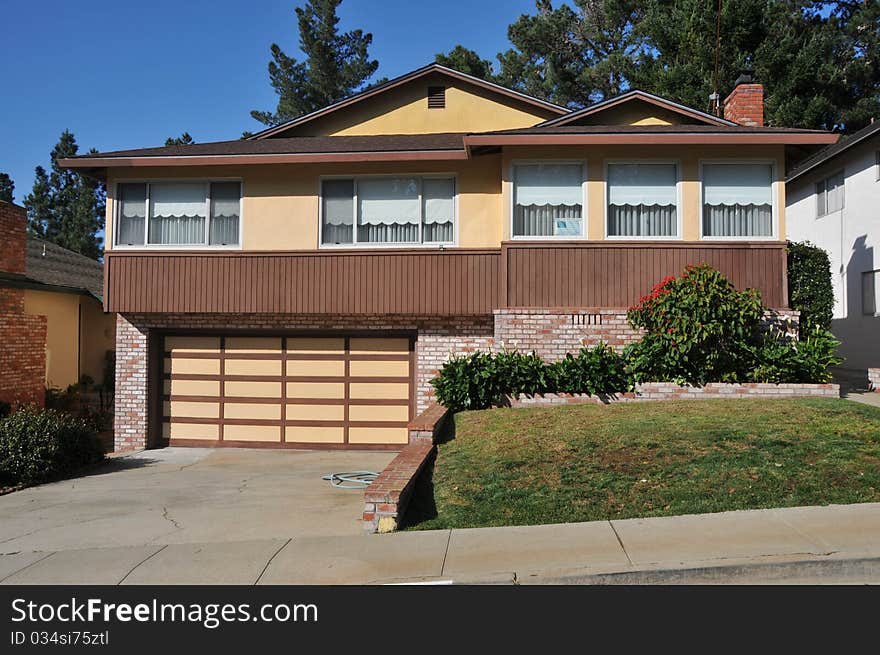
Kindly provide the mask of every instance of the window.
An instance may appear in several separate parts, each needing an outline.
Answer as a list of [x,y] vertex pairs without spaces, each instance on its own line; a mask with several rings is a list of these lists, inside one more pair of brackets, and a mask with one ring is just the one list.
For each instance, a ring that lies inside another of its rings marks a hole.
[[388,244],[453,243],[455,236],[455,182],[453,177],[365,177],[346,179],[327,179],[322,182],[322,245],[359,244]]
[[583,165],[566,163],[517,164],[514,168],[514,192],[513,237],[579,237],[583,235]]
[[241,196],[241,183],[237,182],[173,182],[119,183],[118,188],[119,203],[116,241],[116,245],[212,245],[217,246],[238,245]]
[[772,186],[773,168],[770,164],[719,163],[703,165],[703,235],[707,237],[771,237],[773,233]]
[[817,210],[817,218],[843,209],[844,205],[844,172],[840,171],[816,184]]
[[862,296],[863,314],[868,315],[880,315],[880,270],[875,270],[862,273]]
[[608,221],[607,230],[608,236],[638,237],[677,237],[678,231],[677,196],[676,192],[677,174],[676,165],[671,163],[617,163],[608,165]]
[[876,180],[880,182],[880,150],[879,150],[875,153],[876,173]]

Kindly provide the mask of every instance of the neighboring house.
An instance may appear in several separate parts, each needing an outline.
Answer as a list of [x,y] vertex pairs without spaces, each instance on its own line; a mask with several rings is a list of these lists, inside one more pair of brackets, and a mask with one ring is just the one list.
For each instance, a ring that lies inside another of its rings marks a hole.
[[24,208],[0,202],[0,349],[0,400],[17,403],[30,402],[42,403],[46,387],[64,389],[87,376],[97,383],[103,382],[109,354],[114,350],[115,330],[115,314],[105,314],[102,308],[103,267],[100,263],[46,241],[26,235],[26,216]]
[[108,185],[105,308],[120,314],[117,326],[116,449],[172,444],[395,448],[407,440],[407,421],[431,402],[430,380],[451,353],[509,344],[553,358],[601,339],[620,348],[637,337],[626,325],[625,310],[662,278],[704,261],[721,269],[737,286],[759,288],[768,307],[786,309],[784,179],[787,149],[812,150],[837,139],[826,132],[762,127],[762,88],[744,79],[727,100],[724,119],[636,90],[575,112],[437,65],[430,65],[333,105],[242,140],[92,154],[60,161],[61,165],[105,178]]
[[827,251],[830,259],[835,299],[832,330],[841,342],[840,353],[845,359],[842,368],[864,380],[868,368],[880,368],[880,122],[875,122],[861,130],[799,163],[787,178],[788,237],[797,241],[808,240]]

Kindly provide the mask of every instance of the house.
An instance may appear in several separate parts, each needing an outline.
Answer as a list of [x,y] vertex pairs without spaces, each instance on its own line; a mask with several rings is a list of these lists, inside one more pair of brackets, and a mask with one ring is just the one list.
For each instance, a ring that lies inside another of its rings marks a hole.
[[109,353],[114,352],[115,330],[115,315],[104,313],[102,306],[103,267],[101,263],[43,240],[26,235],[26,213],[23,207],[0,201],[0,372],[0,401],[16,404],[29,403],[43,404],[46,388],[64,389],[79,382],[86,376],[99,384],[104,379]]
[[798,241],[808,240],[827,251],[830,259],[835,300],[832,325],[832,330],[841,343],[839,351],[844,358],[843,371],[864,380],[868,368],[880,369],[880,122],[875,122],[798,164],[787,178],[788,238]]
[[740,287],[758,287],[767,306],[786,310],[784,179],[787,152],[815,149],[837,139],[826,132],[762,127],[762,87],[744,79],[727,100],[724,119],[636,90],[575,112],[437,65],[430,65],[337,103],[242,140],[100,153],[62,160],[61,165],[105,178],[108,186],[105,310],[117,312],[116,449],[175,444],[397,449],[408,438],[407,423],[431,403],[430,381],[449,354],[510,343],[552,358],[601,339],[620,348],[637,337],[626,325],[625,310],[665,275],[680,273],[687,264],[706,262],[718,267]]

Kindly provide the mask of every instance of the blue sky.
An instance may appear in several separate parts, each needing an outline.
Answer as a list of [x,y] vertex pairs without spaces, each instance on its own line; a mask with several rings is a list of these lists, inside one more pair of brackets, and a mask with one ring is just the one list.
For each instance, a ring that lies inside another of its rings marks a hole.
[[[65,127],[75,134],[82,153],[92,147],[105,150],[163,145],[165,138],[187,131],[199,142],[238,138],[243,130],[255,131],[261,126],[248,116],[251,108],[274,110],[276,98],[267,78],[268,46],[276,41],[289,55],[299,51],[293,0],[216,0],[208,3],[183,0],[120,1],[4,0],[3,35],[0,39],[0,77],[3,89],[0,116],[0,171],[10,173],[16,185],[14,200],[20,204],[33,185],[33,168],[39,164],[48,167],[50,150]],[[371,54],[380,61],[379,76],[394,77],[432,61],[435,54],[462,43],[494,61],[495,54],[508,48],[507,27],[520,13],[534,13],[534,0],[445,0],[441,4],[407,0],[345,0],[340,7],[342,29],[361,28],[375,35]]]

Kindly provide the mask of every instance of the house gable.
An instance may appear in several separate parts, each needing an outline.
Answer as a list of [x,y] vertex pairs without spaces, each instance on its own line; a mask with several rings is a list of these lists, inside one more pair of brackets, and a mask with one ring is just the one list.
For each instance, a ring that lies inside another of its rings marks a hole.
[[700,125],[729,126],[735,124],[712,115],[642,91],[634,90],[570,113],[564,116],[548,120],[542,125],[549,126],[631,125]]
[[[252,139],[311,136],[349,136],[403,134],[421,134],[477,132],[528,127],[568,113],[566,109],[438,65],[431,65],[325,108],[254,135]],[[429,95],[432,91],[433,97],[429,107]]]

